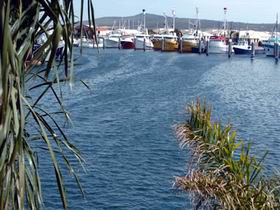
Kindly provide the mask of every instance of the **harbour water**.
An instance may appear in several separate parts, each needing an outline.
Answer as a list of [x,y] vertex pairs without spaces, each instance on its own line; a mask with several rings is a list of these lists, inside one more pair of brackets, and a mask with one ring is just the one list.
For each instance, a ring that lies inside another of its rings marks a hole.
[[[69,209],[75,210],[84,209],[187,209],[191,208],[187,195],[178,191],[173,188],[174,177],[186,174],[187,156],[187,150],[180,150],[172,126],[185,119],[185,106],[199,96],[206,99],[213,106],[215,119],[222,119],[224,123],[232,122],[240,137],[251,140],[253,151],[259,156],[267,150],[270,152],[265,163],[268,175],[275,168],[280,168],[280,155],[278,151],[280,146],[280,84],[280,65],[276,65],[273,59],[262,56],[256,58],[252,63],[248,56],[234,56],[229,60],[226,55],[212,55],[208,56],[193,54],[163,53],[151,51],[100,50],[99,54],[94,49],[84,49],[84,55],[78,59],[75,68],[75,83],[72,91],[68,88],[64,87],[64,100],[66,108],[71,114],[74,127],[67,130],[68,135],[72,141],[81,151],[86,163],[86,173],[77,167],[81,182],[86,194],[84,199],[75,185],[75,179],[67,177],[65,181],[68,191]],[[46,209],[62,209],[61,205],[48,159],[43,159],[40,166]],[[81,79],[90,86],[92,90],[87,90],[79,80]]]

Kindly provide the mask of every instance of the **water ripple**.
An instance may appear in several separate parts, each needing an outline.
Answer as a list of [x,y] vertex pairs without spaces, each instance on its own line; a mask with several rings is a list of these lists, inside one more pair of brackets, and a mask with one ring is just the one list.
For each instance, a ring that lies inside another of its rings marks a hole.
[[[191,205],[186,195],[173,189],[174,176],[184,175],[186,170],[187,152],[179,149],[178,144],[171,126],[185,119],[184,111],[185,105],[198,96],[205,97],[211,102],[214,108],[214,114],[216,118],[223,117],[224,122],[232,121],[242,137],[253,140],[253,150],[259,155],[266,149],[270,149],[270,156],[266,163],[268,167],[279,167],[280,154],[278,152],[280,142],[278,137],[280,130],[279,124],[280,86],[278,85],[280,77],[280,69],[268,58],[256,58],[252,63],[249,58],[237,57],[229,60],[224,56],[182,55],[175,53],[170,53],[110,50],[101,50],[99,54],[89,49],[84,51],[84,56],[77,61],[81,64],[76,70],[76,78],[82,79],[92,87],[91,92],[76,81],[72,92],[68,87],[63,87],[65,107],[71,112],[74,128],[68,128],[67,133],[72,140],[80,149],[86,161],[87,173],[78,170],[86,195],[85,200],[81,197],[79,190],[74,187],[74,178],[66,178],[70,209],[190,209]],[[61,209],[53,175],[48,166],[51,161],[44,157],[41,161],[42,182],[45,189],[44,193],[46,209]]]

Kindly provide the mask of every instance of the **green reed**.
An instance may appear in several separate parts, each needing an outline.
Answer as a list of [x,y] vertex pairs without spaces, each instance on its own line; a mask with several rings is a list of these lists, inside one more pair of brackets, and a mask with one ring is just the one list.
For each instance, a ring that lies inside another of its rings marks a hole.
[[236,131],[233,130],[231,125],[227,125],[223,126],[221,122],[212,122],[211,119],[212,114],[211,107],[207,105],[205,101],[202,105],[199,98],[196,103],[193,103],[187,107],[188,119],[185,123],[176,126],[176,130],[180,143],[181,147],[187,147],[191,151],[188,171],[187,175],[182,177],[176,177],[175,185],[180,189],[187,192],[191,195],[195,209],[206,207],[212,209],[278,209],[280,205],[279,187],[280,181],[278,174],[268,179],[264,174],[263,164],[262,163],[267,154],[266,152],[260,160],[255,156],[251,154],[251,143],[246,144],[243,140],[237,138]]

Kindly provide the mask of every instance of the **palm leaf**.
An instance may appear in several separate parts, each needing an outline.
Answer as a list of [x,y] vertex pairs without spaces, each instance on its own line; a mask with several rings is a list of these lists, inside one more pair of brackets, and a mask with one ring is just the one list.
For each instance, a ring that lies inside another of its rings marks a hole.
[[[35,151],[39,148],[48,149],[54,171],[61,200],[64,208],[68,207],[63,175],[61,171],[61,164],[65,165],[74,177],[83,194],[79,180],[68,158],[68,154],[74,155],[83,168],[83,159],[80,152],[70,141],[62,128],[56,120],[54,116],[63,114],[65,119],[69,119],[69,115],[64,106],[61,88],[61,82],[72,82],[74,61],[73,54],[73,46],[74,10],[74,0],[18,0],[14,1],[8,0],[2,0],[0,4],[0,116],[0,209],[22,209],[26,206],[31,209],[41,209],[43,205],[43,199],[41,191],[40,175],[38,171],[40,160]],[[41,102],[48,92],[52,93],[53,98],[59,110],[50,112],[41,106]],[[55,56],[58,45],[62,39],[64,43],[63,60],[56,62]],[[44,35],[47,37],[33,55],[31,54],[37,39]],[[93,4],[89,1],[90,22],[94,25],[93,30],[96,30],[93,12]],[[35,64],[39,60],[43,62],[49,53],[49,58],[44,68],[37,68]],[[82,5],[80,25],[83,21],[83,7]],[[32,81],[36,81],[32,88],[27,88]],[[31,143],[35,140],[40,141],[40,145]],[[56,87],[60,88],[59,93],[55,92]],[[50,79],[50,75],[55,75],[54,79]],[[37,94],[39,89],[42,94]],[[62,157],[63,163],[59,162]]]

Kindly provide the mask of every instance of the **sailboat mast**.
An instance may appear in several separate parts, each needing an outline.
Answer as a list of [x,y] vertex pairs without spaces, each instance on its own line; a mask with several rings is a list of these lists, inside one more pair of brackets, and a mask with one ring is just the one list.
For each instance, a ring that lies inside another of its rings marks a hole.
[[197,6],[196,9],[196,30],[198,34],[198,31],[200,27],[199,14],[199,10]]
[[275,33],[275,37],[276,35],[275,39],[276,43],[278,42],[278,12],[276,15],[276,20]]
[[144,9],[142,10],[143,14],[143,18],[144,30],[146,33],[146,10]]
[[227,23],[227,9],[228,8],[224,7],[224,34],[226,37]]
[[135,23],[133,18],[132,23],[132,29],[135,29]]
[[115,30],[116,20],[114,20],[113,25],[111,30],[113,30],[111,31]]
[[168,28],[167,17],[165,13],[163,13],[165,20],[164,24],[165,26],[165,30],[167,33]]
[[175,25],[176,17],[175,10],[172,10],[173,20],[173,31],[175,31],[176,26]]

